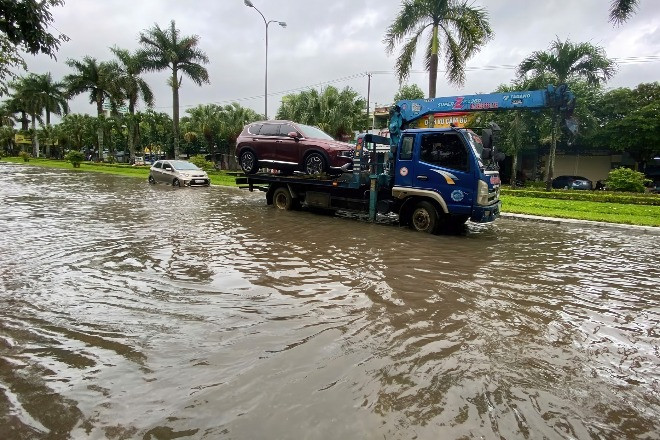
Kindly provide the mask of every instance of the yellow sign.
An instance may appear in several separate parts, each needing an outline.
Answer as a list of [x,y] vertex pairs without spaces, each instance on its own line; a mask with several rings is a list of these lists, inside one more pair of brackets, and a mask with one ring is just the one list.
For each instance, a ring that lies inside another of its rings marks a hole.
[[[440,113],[434,114],[434,128],[448,128],[450,125],[450,123],[454,123],[458,127],[464,127],[468,120],[468,113],[462,112],[453,112],[451,113]],[[428,117],[418,119],[417,124],[417,128],[424,128],[428,127],[429,121]]]
[[19,133],[15,134],[15,143],[18,144],[31,144],[32,142],[31,137],[21,134],[17,134]]

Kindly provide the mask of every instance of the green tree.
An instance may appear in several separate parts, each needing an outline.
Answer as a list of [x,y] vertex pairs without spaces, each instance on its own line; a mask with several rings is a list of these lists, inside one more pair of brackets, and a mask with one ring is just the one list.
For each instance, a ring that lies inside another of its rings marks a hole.
[[[32,76],[35,97],[46,112],[46,129],[50,131],[51,121],[51,112],[60,116],[69,112],[68,102],[65,83],[61,82],[54,82],[50,73]],[[46,157],[51,157],[50,147],[53,142],[49,140],[45,145],[46,151]]]
[[98,120],[92,116],[79,114],[68,114],[63,117],[58,127],[59,131],[68,142],[68,147],[82,150],[86,147],[90,148],[95,145],[98,140],[97,135],[97,130]]
[[395,103],[402,100],[407,100],[424,99],[424,93],[417,84],[413,84],[409,85],[407,84],[400,87],[400,88],[394,96],[393,101]]
[[118,59],[119,70],[118,85],[123,97],[127,100],[129,116],[124,120],[127,126],[128,134],[127,138],[130,158],[130,162],[133,163],[135,156],[135,145],[137,140],[139,124],[135,116],[136,106],[140,98],[147,106],[152,107],[154,103],[154,98],[153,93],[148,84],[140,75],[145,71],[144,58],[142,54],[138,52],[131,54],[128,50],[116,48],[111,49]]
[[396,62],[396,69],[400,83],[409,76],[418,43],[425,31],[430,28],[431,33],[425,46],[425,66],[429,74],[429,98],[436,98],[436,89],[439,54],[443,50],[446,66],[446,77],[451,84],[462,85],[465,80],[465,63],[480,50],[493,35],[489,24],[487,13],[484,9],[473,6],[462,0],[404,0],[402,7],[394,21],[388,28],[384,41],[387,53],[392,54],[395,48],[404,38],[410,37],[403,46]]
[[[221,112],[219,116],[220,122],[220,130],[219,134],[220,138],[227,147],[235,146],[236,139],[240,134],[246,124],[263,119],[263,115],[259,114],[251,109],[240,106],[238,103],[232,103],[221,108]],[[224,153],[229,154],[230,152],[227,148]]]
[[208,71],[199,63],[208,63],[208,58],[206,54],[197,48],[199,41],[199,37],[195,35],[181,37],[173,19],[169,28],[162,29],[156,24],[150,29],[140,34],[140,42],[143,47],[141,54],[145,59],[144,66],[147,70],[156,71],[171,69],[171,76],[168,82],[172,89],[173,103],[173,141],[175,158],[179,158],[179,139],[180,135],[179,124],[179,90],[182,79],[181,73],[185,74],[195,83],[200,86],[204,83],[209,83]]
[[610,21],[616,25],[621,24],[629,19],[633,14],[636,10],[640,0],[611,0],[610,11]]
[[[529,75],[551,79],[557,84],[564,84],[570,79],[582,79],[591,84],[596,85],[609,79],[615,73],[615,65],[613,61],[607,58],[603,49],[588,43],[581,43],[575,44],[567,40],[563,42],[558,39],[551,44],[549,51],[536,51],[522,61],[518,68],[518,74],[521,79],[525,79]],[[552,116],[553,120],[551,136],[551,146],[546,168],[546,189],[550,191],[553,177],[555,156],[560,121],[558,111],[555,111]]]
[[599,128],[591,138],[592,142],[599,146],[605,146],[615,151],[627,151],[638,164],[638,169],[643,170],[650,160],[660,154],[660,145],[658,141],[660,137],[660,120],[658,116],[660,112],[660,82],[639,84],[635,89],[620,88],[609,91],[593,103],[593,107],[597,124]]
[[[69,95],[74,96],[84,93],[89,93],[90,104],[95,104],[99,120],[104,119],[104,114],[103,105],[106,100],[115,104],[121,97],[117,80],[119,69],[118,65],[113,62],[99,62],[94,58],[86,56],[80,61],[71,59],[67,60],[67,65],[74,69],[74,73],[65,76],[64,80],[67,85]],[[97,127],[98,144],[99,154],[99,160],[102,160],[104,145],[104,134],[103,125],[101,122]]]
[[211,161],[215,162],[215,147],[217,142],[217,138],[220,130],[220,119],[221,107],[215,104],[206,104],[197,106],[186,111],[189,115],[188,129],[193,131],[205,139],[208,151],[211,156]]
[[0,0],[0,9],[2,17],[0,24],[0,96],[8,92],[6,80],[16,78],[14,71],[18,68],[26,68],[21,52],[26,52],[33,55],[40,53],[45,54],[53,58],[61,42],[69,39],[64,35],[55,35],[49,32],[53,19],[50,9],[64,4],[64,0]]
[[357,92],[348,87],[340,91],[336,87],[329,86],[320,93],[315,90],[304,91],[297,94],[292,94],[284,96],[276,117],[280,119],[291,120],[309,125],[317,126],[336,139],[341,139],[352,135],[355,130],[366,125],[364,110],[365,106],[365,100],[359,97]]
[[10,83],[10,87],[14,90],[12,97],[13,104],[31,117],[31,127],[30,132],[32,140],[33,154],[34,157],[39,157],[40,148],[38,134],[36,124],[37,120],[41,123],[41,115],[45,106],[45,101],[43,96],[40,92],[38,75],[31,74],[26,77],[20,78]]

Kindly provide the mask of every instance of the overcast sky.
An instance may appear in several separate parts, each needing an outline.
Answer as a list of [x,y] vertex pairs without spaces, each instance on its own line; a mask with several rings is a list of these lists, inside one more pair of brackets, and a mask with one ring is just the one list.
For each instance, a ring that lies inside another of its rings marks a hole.
[[[51,72],[56,80],[70,72],[64,61],[89,55],[101,61],[112,59],[111,46],[134,50],[138,48],[139,33],[157,23],[165,28],[172,18],[183,35],[197,34],[200,38],[199,48],[207,54],[210,61],[207,66],[211,83],[200,87],[184,77],[180,92],[181,114],[188,108],[207,103],[228,104],[234,100],[263,114],[264,107],[265,25],[260,15],[241,0],[67,0],[64,6],[53,9],[55,32],[60,31],[71,39],[62,44],[55,61],[45,56],[26,56],[29,72],[40,73]],[[274,23],[269,26],[268,72],[269,116],[273,119],[283,94],[331,85],[341,88],[349,86],[367,98],[367,71],[382,72],[372,75],[370,104],[390,104],[399,86],[394,71],[396,55],[387,56],[382,41],[387,27],[399,11],[402,2],[395,0],[253,0],[254,5],[270,20],[286,21],[287,27],[283,28]],[[607,20],[610,0],[475,0],[474,4],[487,8],[494,37],[468,64],[466,84],[460,88],[448,85],[443,72],[439,72],[437,96],[492,92],[498,85],[511,82],[515,74],[514,67],[535,50],[545,50],[556,37],[603,46],[608,56],[619,61],[618,72],[606,87],[630,87],[660,79],[660,0],[642,0],[638,11],[629,21],[616,28]],[[171,113],[172,93],[166,83],[169,74],[164,71],[145,75],[155,94],[155,110]],[[423,72],[423,59],[417,56],[408,83],[415,83],[428,93],[428,74]],[[85,95],[71,101],[72,112],[95,114],[95,108]]]

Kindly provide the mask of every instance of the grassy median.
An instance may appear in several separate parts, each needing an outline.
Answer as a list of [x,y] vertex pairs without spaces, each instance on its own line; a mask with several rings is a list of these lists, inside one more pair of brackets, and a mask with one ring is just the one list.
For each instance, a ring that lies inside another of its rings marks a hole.
[[[660,227],[660,195],[610,194],[600,194],[596,192],[574,192],[574,196],[562,190],[539,194],[504,191],[501,196],[503,212],[605,222]],[[28,163],[19,157],[0,158],[0,160],[32,166],[40,166],[69,169],[78,172],[95,172],[147,179],[149,172],[149,166],[138,167],[122,164],[111,164],[88,162],[83,162],[80,168],[74,169],[70,163],[61,160],[31,159]],[[214,171],[208,173],[213,185],[236,186],[234,176],[222,171]],[[591,200],[571,200],[565,198],[587,198]],[[617,203],[610,200],[630,201],[628,203]]]

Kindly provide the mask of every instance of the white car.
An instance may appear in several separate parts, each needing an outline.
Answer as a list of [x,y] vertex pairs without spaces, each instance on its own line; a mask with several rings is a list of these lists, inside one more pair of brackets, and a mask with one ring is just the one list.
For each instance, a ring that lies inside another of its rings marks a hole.
[[171,184],[173,186],[210,186],[210,180],[206,172],[199,168],[191,162],[180,160],[157,160],[151,167],[148,179],[149,183],[154,184],[159,182]]

